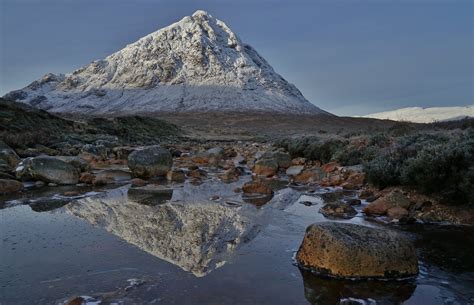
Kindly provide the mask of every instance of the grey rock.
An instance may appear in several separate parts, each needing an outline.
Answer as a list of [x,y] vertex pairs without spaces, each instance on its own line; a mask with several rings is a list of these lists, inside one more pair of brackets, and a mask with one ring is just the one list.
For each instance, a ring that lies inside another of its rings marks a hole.
[[38,157],[34,157],[28,158],[19,163],[15,171],[18,178],[22,180],[38,180],[46,183],[63,184],[78,184],[79,172],[76,168],[69,164],[56,158],[47,156],[40,156]]
[[158,176],[165,176],[172,166],[172,157],[170,151],[159,146],[149,146],[144,148],[137,150],[131,153],[128,158],[128,165],[134,177],[147,178]]

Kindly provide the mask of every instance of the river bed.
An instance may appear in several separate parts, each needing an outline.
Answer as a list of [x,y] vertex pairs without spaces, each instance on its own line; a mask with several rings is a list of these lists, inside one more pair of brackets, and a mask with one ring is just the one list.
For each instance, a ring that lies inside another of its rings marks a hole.
[[[363,206],[357,207],[358,213],[354,218],[346,220],[328,220],[318,211],[324,203],[324,193],[336,193],[344,199],[356,198],[358,193],[330,188],[289,187],[287,181],[274,181],[275,193],[273,197],[245,197],[233,190],[251,179],[248,175],[232,183],[222,183],[213,173],[200,185],[190,183],[172,184],[161,182],[141,188],[133,188],[129,185],[115,185],[100,189],[67,187],[80,193],[76,196],[63,197],[64,188],[54,187],[33,188],[17,197],[0,197],[3,204],[0,213],[0,236],[2,243],[0,251],[0,304],[64,304],[74,296],[83,296],[91,304],[335,304],[358,300],[362,304],[472,304],[474,300],[474,231],[473,227],[422,224],[402,225],[384,224],[365,218],[361,211]],[[342,221],[402,231],[415,241],[420,262],[420,272],[416,279],[401,281],[347,281],[323,278],[298,268],[293,258],[303,238],[306,227],[313,222]],[[39,204],[35,200],[39,198],[48,199]]]

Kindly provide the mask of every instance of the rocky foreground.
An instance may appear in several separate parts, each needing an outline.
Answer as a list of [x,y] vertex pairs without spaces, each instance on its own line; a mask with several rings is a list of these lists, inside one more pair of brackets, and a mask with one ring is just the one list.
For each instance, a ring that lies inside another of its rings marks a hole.
[[[275,191],[275,185],[282,182],[295,189],[313,187],[330,188],[335,190],[322,195],[326,204],[318,211],[329,220],[350,219],[357,215],[361,205],[364,217],[386,225],[428,222],[441,222],[457,224],[474,224],[474,215],[470,209],[443,205],[434,199],[411,190],[393,187],[379,190],[366,183],[365,174],[361,166],[342,166],[335,162],[323,163],[302,158],[292,158],[290,154],[267,143],[245,142],[220,143],[210,142],[203,143],[191,142],[145,146],[125,146],[112,142],[98,141],[92,144],[56,149],[45,147],[15,150],[4,143],[0,142],[0,192],[9,198],[14,198],[38,188],[53,188],[61,185],[86,186],[98,188],[110,185],[133,185],[128,195],[144,203],[151,193],[154,199],[167,200],[166,190],[155,187],[164,181],[179,183],[187,182],[198,185],[204,182],[210,173],[216,173],[221,183],[228,184],[245,178],[245,183],[232,191],[258,206],[266,204],[272,197]],[[418,271],[416,254],[410,241],[392,230],[332,222],[309,226],[296,258],[300,266],[326,276],[357,278],[403,278],[416,275]],[[84,194],[73,190],[62,194],[64,204]],[[159,256],[174,261],[180,261],[181,257],[157,252]],[[356,198],[348,199],[342,196],[348,190],[356,192]],[[184,268],[197,273],[205,271],[184,264]],[[209,200],[220,201],[220,193],[210,194]],[[37,209],[42,209],[40,201],[34,203]],[[151,253],[157,253],[155,249],[146,249]],[[302,203],[312,205],[311,201]]]

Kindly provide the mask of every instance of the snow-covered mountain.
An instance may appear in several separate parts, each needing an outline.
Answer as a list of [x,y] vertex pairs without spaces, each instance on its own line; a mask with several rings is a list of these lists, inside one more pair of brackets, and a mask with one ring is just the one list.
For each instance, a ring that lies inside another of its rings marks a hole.
[[429,108],[411,107],[390,111],[371,114],[362,116],[368,118],[385,119],[399,121],[403,121],[419,123],[429,123],[443,121],[459,120],[468,117],[474,117],[474,104],[469,106],[451,107],[435,107]]
[[69,74],[63,75],[48,74],[23,89],[10,92],[4,97],[54,112],[67,112],[97,114],[116,114],[149,113],[164,111],[262,111],[304,113],[326,113],[305,99],[299,90],[280,76],[252,47],[242,42],[230,29],[226,24],[203,11],[196,11],[192,16],[188,16],[177,22],[144,37],[102,60],[98,60]]

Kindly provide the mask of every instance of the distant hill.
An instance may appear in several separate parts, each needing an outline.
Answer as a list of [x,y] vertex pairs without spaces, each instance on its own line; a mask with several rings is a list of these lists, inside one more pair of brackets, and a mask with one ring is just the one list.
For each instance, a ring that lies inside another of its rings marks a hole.
[[457,120],[474,117],[474,105],[469,106],[453,107],[437,107],[427,108],[415,107],[403,108],[396,110],[371,114],[363,116],[361,117],[369,118],[384,119],[398,121],[402,121],[418,123],[429,123],[447,121]]
[[116,138],[118,142],[129,143],[157,143],[164,139],[179,137],[183,133],[178,127],[171,123],[155,118],[146,118],[135,116],[129,116],[110,118],[102,118],[98,117],[75,120],[66,119],[28,105],[0,98],[0,139],[13,147],[20,147],[41,144],[46,145],[63,141],[70,143],[91,143],[99,139],[110,138]]

